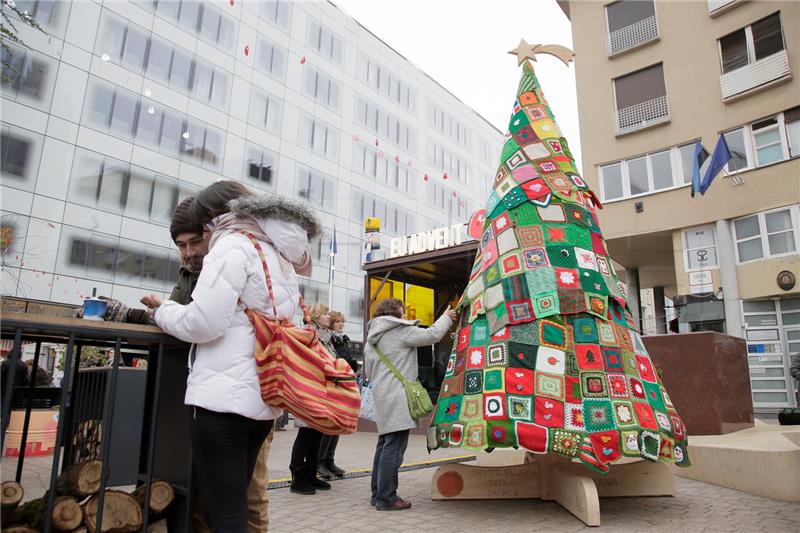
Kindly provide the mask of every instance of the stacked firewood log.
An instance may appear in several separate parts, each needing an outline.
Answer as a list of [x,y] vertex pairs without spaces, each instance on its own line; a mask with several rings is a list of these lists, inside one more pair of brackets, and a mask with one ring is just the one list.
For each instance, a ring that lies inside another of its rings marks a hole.
[[[88,533],[98,533],[97,519],[102,465],[99,460],[94,459],[72,465],[58,477],[55,502],[52,513],[52,530],[57,532]],[[43,532],[49,492],[41,498],[22,503],[24,492],[20,484],[13,481],[2,482],[2,532],[16,533]],[[143,484],[132,493],[116,490],[106,490],[103,505],[102,526],[99,533],[137,533],[143,525],[145,489]],[[164,513],[174,498],[174,488],[166,481],[154,480],[151,485],[149,506],[151,519],[148,533],[167,533]]]

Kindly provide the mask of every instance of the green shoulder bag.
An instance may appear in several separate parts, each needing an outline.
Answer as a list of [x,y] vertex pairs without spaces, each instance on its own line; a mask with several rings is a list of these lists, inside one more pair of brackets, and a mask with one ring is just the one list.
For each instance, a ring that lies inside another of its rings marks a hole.
[[382,350],[374,343],[373,347],[381,360],[401,383],[404,387],[406,394],[410,415],[414,420],[418,420],[429,414],[433,411],[433,406],[427,391],[419,381],[410,381],[405,378],[389,360]]

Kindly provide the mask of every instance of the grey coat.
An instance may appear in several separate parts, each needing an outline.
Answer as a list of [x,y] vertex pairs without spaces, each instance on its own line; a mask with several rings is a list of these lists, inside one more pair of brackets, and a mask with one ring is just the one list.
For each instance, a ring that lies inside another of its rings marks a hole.
[[419,320],[405,320],[387,316],[377,317],[369,322],[365,352],[364,370],[366,377],[371,381],[376,409],[378,433],[383,434],[418,428],[418,423],[410,416],[404,387],[391,371],[379,358],[372,346],[375,342],[403,376],[408,380],[414,381],[418,379],[417,347],[437,343],[449,330],[453,322],[447,315],[443,315],[428,329],[417,327]]

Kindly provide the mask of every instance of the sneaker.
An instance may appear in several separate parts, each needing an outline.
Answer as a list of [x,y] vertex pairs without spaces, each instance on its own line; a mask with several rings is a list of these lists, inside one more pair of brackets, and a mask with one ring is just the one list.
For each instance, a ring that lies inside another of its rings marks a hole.
[[290,488],[290,492],[303,495],[314,495],[316,492],[315,488],[309,485],[292,483]]
[[376,509],[381,511],[405,510],[412,507],[411,502],[399,498],[390,505],[386,506],[377,506],[376,504]]
[[315,477],[309,480],[310,486],[318,490],[329,490],[331,487],[330,483],[322,480]]
[[327,466],[327,470],[335,476],[338,477],[343,477],[346,472],[346,471],[342,469],[333,463],[333,461],[330,461]]

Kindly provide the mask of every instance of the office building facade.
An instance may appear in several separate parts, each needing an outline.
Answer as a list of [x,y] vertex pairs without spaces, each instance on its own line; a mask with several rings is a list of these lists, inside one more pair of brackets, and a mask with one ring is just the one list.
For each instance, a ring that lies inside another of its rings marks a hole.
[[324,225],[324,236],[313,244],[314,272],[301,286],[307,303],[328,302],[331,239],[335,227],[337,244],[331,306],[344,311],[350,336],[360,338],[363,308],[363,218],[380,218],[384,250],[390,238],[466,221],[483,200],[493,174],[502,134],[474,111],[330,2],[149,0],[79,1],[18,0],[15,5],[38,21],[44,32],[20,24],[20,37],[30,48],[13,45],[3,56],[2,111],[2,165],[3,295],[74,304],[94,291],[134,306],[144,293],[169,294],[180,262],[168,231],[171,213],[177,202],[219,179],[239,180],[255,191],[302,201],[312,207]]

